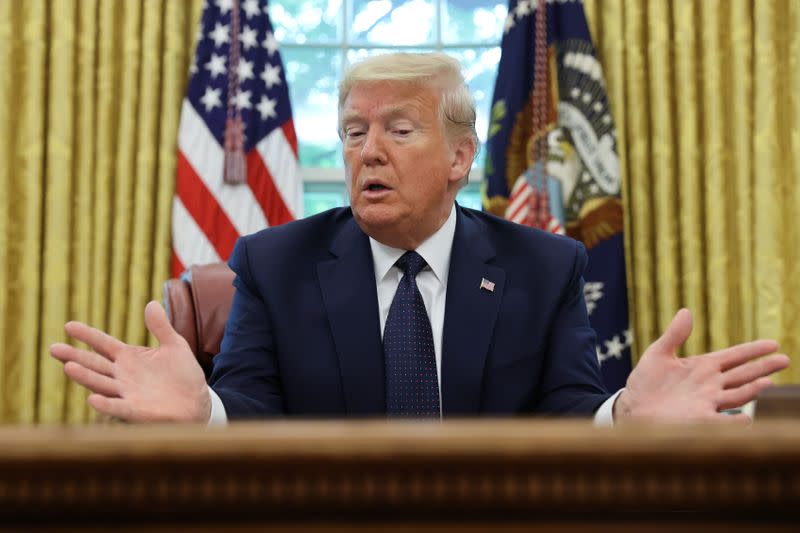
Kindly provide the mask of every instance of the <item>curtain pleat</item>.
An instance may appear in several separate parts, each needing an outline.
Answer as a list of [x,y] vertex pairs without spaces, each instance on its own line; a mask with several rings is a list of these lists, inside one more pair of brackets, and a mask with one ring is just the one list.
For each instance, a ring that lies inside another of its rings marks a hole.
[[[752,196],[756,234],[754,241],[755,280],[754,289],[755,318],[757,327],[757,334],[777,338],[784,341],[784,349],[791,349],[783,339],[792,338],[796,352],[798,336],[794,325],[786,323],[787,306],[797,305],[793,294],[788,292],[794,283],[787,275],[796,267],[791,264],[798,242],[788,243],[794,231],[785,223],[794,219],[786,194],[798,177],[790,175],[791,169],[785,164],[789,156],[785,151],[788,147],[787,136],[791,133],[785,126],[785,110],[791,105],[791,93],[783,90],[788,75],[784,44],[789,36],[776,33],[787,29],[782,23],[787,15],[788,2],[773,1],[758,5],[753,17],[754,95],[754,119],[752,137],[753,165],[753,181]],[[797,369],[790,369],[797,376]]]
[[59,422],[65,417],[67,379],[62,370],[50,358],[46,349],[52,340],[63,336],[63,324],[70,319],[69,310],[71,270],[70,260],[75,213],[69,200],[73,197],[73,159],[75,106],[74,106],[76,50],[76,6],[74,0],[56,0],[49,3],[47,22],[49,29],[46,104],[46,127],[45,131],[46,145],[44,174],[41,178],[44,183],[43,235],[41,277],[41,308],[38,349],[39,385],[38,420],[46,423]]
[[[789,191],[787,195],[789,216],[783,225],[789,234],[785,244],[785,253],[789,256],[786,276],[788,283],[786,290],[788,300],[792,303],[786,311],[784,328],[795,334],[792,348],[800,351],[800,332],[797,327],[800,322],[800,306],[797,302],[800,293],[800,228],[795,221],[800,213],[800,100],[797,96],[800,88],[800,2],[794,1],[789,3],[785,19],[788,25],[785,51],[786,55],[785,87],[784,91],[789,95],[782,111],[789,122],[790,131],[786,142],[787,174],[795,179],[788,179]],[[793,369],[791,381],[800,382],[800,368]],[[800,358],[799,354],[794,366],[800,367]]]
[[2,419],[6,421],[33,421],[37,407],[39,327],[42,299],[41,282],[44,193],[43,177],[46,145],[47,55],[49,3],[43,0],[26,2],[0,2],[0,17],[3,35],[0,39],[0,58],[3,75],[0,80],[0,105],[3,109],[0,125],[2,178],[4,203],[0,232],[4,253],[2,269],[2,329],[3,349],[0,353],[0,393],[2,397]]
[[[679,286],[678,299],[662,312],[662,326],[681,305],[691,309],[695,318],[693,334],[686,346],[686,353],[699,353],[708,343],[708,327],[705,319],[707,295],[705,248],[702,229],[703,197],[702,156],[700,152],[701,140],[700,69],[696,62],[701,47],[698,21],[699,7],[696,2],[678,2],[671,5],[672,30],[670,43],[674,77],[662,90],[671,92],[673,87],[679,88],[679,94],[672,96],[675,128],[671,155],[675,161],[673,178],[669,178],[676,186],[673,203],[673,213],[678,223],[678,230],[674,237],[677,266],[673,272]],[[651,330],[644,339],[652,338],[659,333]]]
[[753,6],[750,0],[735,0],[729,4],[730,30],[725,36],[724,46],[732,51],[733,57],[730,63],[730,79],[726,89],[730,98],[728,107],[731,155],[727,179],[730,189],[735,193],[728,208],[734,216],[734,233],[729,236],[734,251],[733,260],[737,270],[731,280],[730,290],[736,297],[738,307],[732,310],[737,322],[726,325],[729,331],[739,333],[730,339],[751,339],[756,336],[754,276],[754,239],[759,232],[754,225],[754,204],[752,200],[752,191],[757,182],[754,175],[752,149],[754,81],[753,62]]
[[[96,100],[98,95],[96,72],[98,54],[97,27],[98,5],[97,0],[79,0],[78,5],[78,23],[76,47],[75,114],[75,142],[73,148],[73,194],[71,208],[75,211],[70,263],[71,269],[71,288],[69,318],[89,323],[92,318],[90,311],[99,299],[92,291],[93,283],[93,260],[95,251],[93,225],[96,206],[94,195],[96,190],[95,165],[97,118]],[[67,422],[79,422],[89,417],[89,409],[85,401],[87,394],[83,388],[69,381],[65,409]]]

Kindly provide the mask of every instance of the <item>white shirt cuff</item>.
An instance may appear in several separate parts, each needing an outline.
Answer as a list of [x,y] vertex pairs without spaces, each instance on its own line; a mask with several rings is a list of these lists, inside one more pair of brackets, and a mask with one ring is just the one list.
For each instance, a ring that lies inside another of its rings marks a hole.
[[216,425],[226,425],[228,421],[224,405],[219,397],[211,387],[207,387],[211,398],[211,412],[208,423],[209,426]]
[[624,387],[615,393],[602,404],[595,413],[594,418],[594,426],[614,426],[613,413],[613,407],[616,400],[619,395],[624,389]]

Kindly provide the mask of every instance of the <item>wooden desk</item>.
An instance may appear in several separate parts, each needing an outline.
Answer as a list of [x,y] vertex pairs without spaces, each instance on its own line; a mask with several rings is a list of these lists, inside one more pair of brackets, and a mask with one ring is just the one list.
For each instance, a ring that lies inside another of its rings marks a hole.
[[587,422],[509,420],[435,423],[393,422],[279,422],[242,424],[220,429],[189,426],[102,426],[59,428],[0,428],[0,528],[57,526],[59,530],[168,530],[181,529],[250,531],[270,525],[272,531],[321,529],[342,531],[387,528],[420,530],[661,531],[675,530],[724,531],[797,530],[800,513],[800,427],[794,422],[762,422],[748,428],[724,426],[628,426],[595,429]]

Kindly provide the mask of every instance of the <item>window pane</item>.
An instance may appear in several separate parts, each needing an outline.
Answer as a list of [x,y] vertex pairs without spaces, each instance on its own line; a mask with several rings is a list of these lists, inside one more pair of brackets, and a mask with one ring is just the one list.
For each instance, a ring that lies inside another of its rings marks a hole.
[[499,43],[502,37],[505,19],[507,15],[507,0],[441,0],[443,4],[442,14],[443,18],[442,39],[445,44],[478,43],[484,43],[492,45]]
[[353,9],[349,13],[347,42],[354,44],[405,45],[434,45],[436,38],[436,13],[435,0],[352,0]]
[[477,183],[469,183],[460,190],[457,195],[456,200],[461,206],[478,210],[482,210],[482,204],[480,190],[480,185]]
[[476,128],[481,145],[479,153],[473,166],[482,168],[485,155],[484,147],[489,125],[490,110],[500,53],[500,47],[485,48],[458,48],[448,49],[447,53],[457,58],[462,66],[462,72],[475,101],[476,107]]
[[304,216],[310,216],[332,208],[349,205],[344,182],[332,183],[310,183],[308,182],[304,184]]
[[338,108],[337,100],[338,82],[341,76],[341,52],[337,49],[306,47],[284,47],[282,53],[285,63],[295,126],[298,136],[301,165],[312,167],[341,167],[340,143],[337,132]]
[[341,13],[343,0],[271,0],[269,4],[269,15],[275,30],[275,38],[282,43],[295,43],[299,44],[308,43],[318,44],[327,43],[337,43],[341,41],[341,34],[342,18]]

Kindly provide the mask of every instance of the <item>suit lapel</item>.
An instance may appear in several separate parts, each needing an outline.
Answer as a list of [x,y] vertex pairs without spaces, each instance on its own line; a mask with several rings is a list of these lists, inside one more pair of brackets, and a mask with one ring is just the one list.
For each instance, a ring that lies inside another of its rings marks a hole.
[[[486,263],[495,256],[494,249],[478,226],[478,222],[464,214],[461,208],[457,208],[457,222],[450,261],[443,332],[442,367],[442,405],[444,415],[464,416],[477,414],[480,405],[484,366],[504,289],[505,270]],[[492,291],[480,286],[483,279],[495,284]]]
[[368,238],[351,219],[332,243],[330,250],[335,257],[319,263],[317,269],[319,281],[339,360],[346,410],[349,415],[385,415],[385,377],[374,269]]

